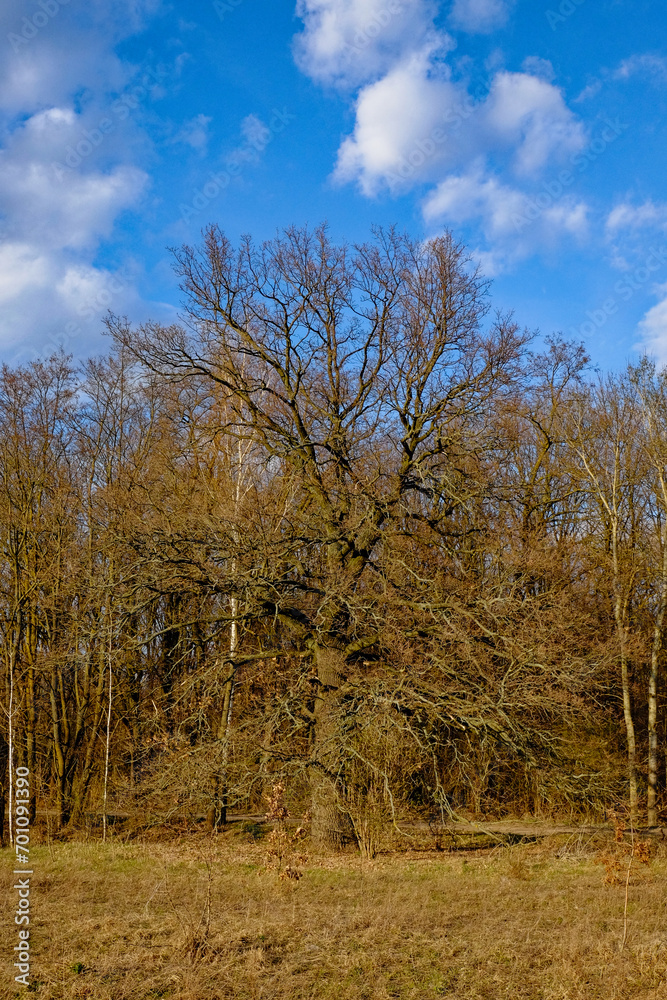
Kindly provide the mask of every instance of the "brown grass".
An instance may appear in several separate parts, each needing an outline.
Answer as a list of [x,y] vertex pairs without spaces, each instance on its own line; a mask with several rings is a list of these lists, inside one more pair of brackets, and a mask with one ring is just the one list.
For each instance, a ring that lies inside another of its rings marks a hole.
[[[185,1000],[311,998],[455,998],[575,1000],[579,998],[667,998],[667,862],[663,848],[650,862],[633,868],[629,891],[627,944],[622,952],[625,885],[605,884],[605,846],[553,838],[540,844],[461,853],[412,852],[381,855],[371,863],[351,854],[338,857],[301,857],[301,879],[282,878],[267,862],[267,844],[227,835],[213,843],[198,837],[169,844],[73,843],[37,848],[30,854],[33,867],[32,990],[45,1000],[141,1000],[160,997]],[[4,865],[1,997],[26,996],[13,982],[9,958],[14,941],[11,884],[12,855],[3,850]]]

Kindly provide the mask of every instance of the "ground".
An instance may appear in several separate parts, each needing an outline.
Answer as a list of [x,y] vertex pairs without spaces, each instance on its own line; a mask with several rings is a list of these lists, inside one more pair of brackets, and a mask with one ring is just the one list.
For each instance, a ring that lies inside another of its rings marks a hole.
[[[631,861],[629,838],[615,844],[612,831],[554,835],[510,846],[488,840],[481,847],[462,838],[454,850],[414,849],[417,842],[366,861],[354,853],[318,857],[304,841],[293,842],[292,830],[282,838],[250,824],[214,839],[199,834],[166,840],[48,843],[31,851],[31,991],[45,1000],[140,1000],[162,997],[171,1000],[260,1000],[426,998],[576,1000],[580,998],[667,998],[667,849],[656,839]],[[0,997],[27,996],[12,980],[13,915],[17,893],[12,888],[13,853],[4,849]]]

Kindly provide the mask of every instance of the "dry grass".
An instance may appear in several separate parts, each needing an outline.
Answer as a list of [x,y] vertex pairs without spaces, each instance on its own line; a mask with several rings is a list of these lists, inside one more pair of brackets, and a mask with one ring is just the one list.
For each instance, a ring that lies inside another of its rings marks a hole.
[[[227,836],[214,843],[197,837],[170,844],[72,843],[34,849],[32,975],[37,996],[51,1000],[143,1000],[149,998],[272,1000],[280,998],[457,998],[575,1000],[579,998],[667,998],[666,858],[662,849],[649,865],[633,868],[629,892],[627,944],[621,953],[625,886],[606,884],[600,857],[614,848],[560,838],[534,845],[455,854],[421,852],[383,855],[368,863],[353,855],[301,859],[301,879],[280,879],[275,867],[266,869],[267,845]],[[9,928],[14,901],[9,874],[2,891],[3,927]],[[1,997],[25,996],[11,981],[10,961],[2,963]],[[15,935],[2,933],[7,958]],[[5,872],[11,872],[11,854],[4,850]]]

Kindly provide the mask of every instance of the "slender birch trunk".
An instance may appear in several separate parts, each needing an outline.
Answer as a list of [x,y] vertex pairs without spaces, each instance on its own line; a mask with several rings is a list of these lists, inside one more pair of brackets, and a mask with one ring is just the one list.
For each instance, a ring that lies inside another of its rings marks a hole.
[[632,712],[630,689],[630,678],[627,648],[627,601],[623,596],[621,583],[618,550],[618,526],[615,519],[612,523],[612,550],[615,598],[614,603],[614,613],[620,654],[623,710],[627,742],[627,758],[629,789],[630,818],[632,823],[636,825],[638,820],[638,795],[636,757],[636,735]]

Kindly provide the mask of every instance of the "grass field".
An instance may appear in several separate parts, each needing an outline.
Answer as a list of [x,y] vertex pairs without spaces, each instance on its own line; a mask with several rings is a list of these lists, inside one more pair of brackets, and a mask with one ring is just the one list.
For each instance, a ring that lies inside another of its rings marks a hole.
[[[667,851],[659,843],[649,864],[632,863],[627,906],[627,941],[622,949],[628,848],[581,838],[554,837],[532,844],[453,852],[415,851],[388,853],[366,862],[354,854],[318,858],[303,845],[292,848],[278,862],[269,840],[236,833],[211,840],[194,836],[166,843],[74,842],[38,847],[32,851],[31,991],[41,998],[111,1000],[154,998],[269,1000],[287,998],[486,998],[550,998],[667,998]],[[13,853],[4,849],[2,997],[26,996],[26,989],[13,983]],[[287,867],[301,878],[278,876]]]

